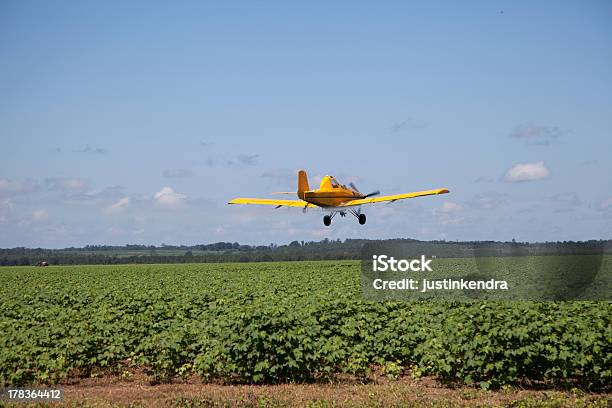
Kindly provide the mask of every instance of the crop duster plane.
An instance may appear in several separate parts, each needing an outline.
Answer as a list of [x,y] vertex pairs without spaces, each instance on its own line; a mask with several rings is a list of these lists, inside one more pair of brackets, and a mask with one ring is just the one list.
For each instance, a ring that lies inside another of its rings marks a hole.
[[366,216],[361,211],[361,205],[383,202],[391,203],[399,200],[424,196],[449,193],[449,190],[445,188],[377,197],[381,191],[377,191],[367,194],[361,193],[353,183],[349,183],[349,187],[341,184],[333,177],[328,175],[323,178],[318,189],[311,189],[308,183],[307,174],[301,169],[298,173],[298,183],[297,192],[281,192],[272,194],[297,194],[298,200],[267,199],[257,198],[237,198],[232,200],[227,204],[242,204],[271,205],[279,208],[284,206],[302,208],[304,212],[309,208],[321,208],[329,213],[323,217],[324,226],[329,226],[334,216],[339,213],[343,218],[348,212],[355,216],[362,225],[366,223]]

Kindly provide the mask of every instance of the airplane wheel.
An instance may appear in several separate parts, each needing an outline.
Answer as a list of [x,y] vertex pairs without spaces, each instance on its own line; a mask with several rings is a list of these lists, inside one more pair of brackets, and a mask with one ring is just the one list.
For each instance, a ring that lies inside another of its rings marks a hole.
[[365,214],[360,214],[358,219],[359,223],[359,224],[364,225],[366,222],[366,218]]
[[330,216],[329,215],[325,215],[323,218],[323,222],[325,226],[329,226],[331,225],[331,221],[332,221]]

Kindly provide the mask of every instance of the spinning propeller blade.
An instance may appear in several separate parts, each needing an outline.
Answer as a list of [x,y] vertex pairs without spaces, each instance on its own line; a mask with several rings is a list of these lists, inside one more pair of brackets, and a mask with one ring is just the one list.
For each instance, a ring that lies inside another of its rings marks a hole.
[[[377,190],[376,191],[365,195],[364,196],[363,198],[367,198],[373,196],[379,195],[381,191]],[[355,185],[354,183],[350,182],[349,185],[353,190],[361,194],[361,193]]]

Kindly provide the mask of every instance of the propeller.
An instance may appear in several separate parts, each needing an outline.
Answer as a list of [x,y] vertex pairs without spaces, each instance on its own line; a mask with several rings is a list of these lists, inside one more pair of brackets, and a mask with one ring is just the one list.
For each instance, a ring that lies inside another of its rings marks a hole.
[[[365,195],[364,196],[363,198],[367,198],[373,196],[379,195],[381,191],[377,190],[373,192]],[[361,193],[355,185],[354,183],[350,182],[349,185],[353,190],[361,194]]]

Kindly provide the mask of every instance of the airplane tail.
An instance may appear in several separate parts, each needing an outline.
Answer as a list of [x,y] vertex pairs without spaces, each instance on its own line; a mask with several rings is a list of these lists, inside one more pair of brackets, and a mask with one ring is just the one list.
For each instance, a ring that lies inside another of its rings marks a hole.
[[310,189],[308,182],[307,175],[305,171],[301,169],[298,173],[298,185],[297,194],[300,199],[304,199],[305,194],[304,193],[305,191],[309,191]]

